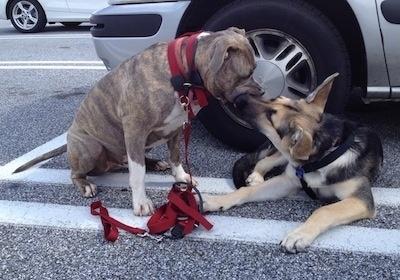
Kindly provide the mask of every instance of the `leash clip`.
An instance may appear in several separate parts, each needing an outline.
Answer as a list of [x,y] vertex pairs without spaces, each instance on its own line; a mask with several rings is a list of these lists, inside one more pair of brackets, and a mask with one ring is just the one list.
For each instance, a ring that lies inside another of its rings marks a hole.
[[187,97],[189,96],[183,95],[181,96],[180,97],[180,105],[186,108],[189,104],[190,102],[189,98]]
[[153,235],[148,232],[144,232],[143,234],[137,234],[137,236],[145,238],[143,237],[147,237],[154,240],[158,243],[160,243],[163,239],[164,237],[163,236],[159,236]]

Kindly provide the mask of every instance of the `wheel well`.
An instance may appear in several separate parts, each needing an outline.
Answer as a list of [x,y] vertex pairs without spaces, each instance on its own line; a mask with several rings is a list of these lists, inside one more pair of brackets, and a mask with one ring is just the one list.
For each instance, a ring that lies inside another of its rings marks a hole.
[[[323,1],[315,0],[304,0],[318,9],[329,18],[339,31],[344,41],[349,54],[351,67],[352,81],[353,86],[362,88],[366,91],[367,79],[367,70],[365,48],[360,28],[357,20],[354,14],[346,0],[327,0]],[[177,35],[187,32],[201,29],[208,19],[219,10],[235,1],[233,0],[192,0],[190,5],[187,10],[182,19],[178,30]]]

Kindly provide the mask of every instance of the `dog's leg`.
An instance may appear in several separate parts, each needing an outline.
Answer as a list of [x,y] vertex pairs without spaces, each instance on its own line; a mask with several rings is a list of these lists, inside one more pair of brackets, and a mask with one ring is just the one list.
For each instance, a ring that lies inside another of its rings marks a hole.
[[145,162],[145,151],[147,135],[142,127],[132,127],[136,122],[128,119],[127,117],[123,122],[124,126],[124,135],[128,160],[129,176],[129,185],[132,191],[132,201],[134,214],[138,216],[147,216],[154,213],[154,206],[151,200],[147,197],[145,189],[145,175],[146,171]]
[[146,170],[144,162],[144,158],[142,159],[143,163],[139,163],[135,160],[132,160],[128,154],[129,178],[129,184],[132,190],[132,196],[133,210],[135,215],[140,216],[146,216],[151,215],[154,211],[154,206],[151,200],[147,196],[145,190],[145,183],[144,179]]
[[297,178],[292,178],[284,174],[282,174],[265,181],[258,185],[240,188],[233,192],[225,195],[208,195],[206,194],[202,195],[204,211],[210,211],[227,210],[234,206],[238,206],[250,202],[258,202],[268,200],[275,200],[296,193],[300,188]]
[[97,193],[97,186],[88,180],[86,178],[87,174],[96,170],[96,173],[101,173],[101,166],[103,165],[102,158],[105,153],[104,148],[100,143],[86,134],[79,134],[78,136],[70,131],[67,136],[67,156],[69,164],[71,168],[71,179],[74,185],[80,192],[83,197],[94,197]]
[[250,174],[246,180],[246,184],[250,186],[257,185],[263,182],[264,180],[264,176],[275,167],[280,166],[286,163],[287,161],[281,154],[277,149],[275,153],[264,158],[257,162],[252,173]]
[[360,219],[373,217],[375,214],[375,210],[370,208],[364,200],[356,197],[349,197],[335,203],[324,206],[318,209],[308,218],[306,222],[291,232],[281,241],[281,245],[284,250],[291,253],[299,252],[305,250],[314,240],[318,235],[324,232],[328,229],[343,224],[347,224]]
[[197,181],[193,178],[187,173],[184,170],[181,163],[180,154],[180,140],[182,137],[182,132],[180,129],[175,135],[168,140],[167,145],[169,150],[172,174],[174,177],[176,182],[185,182],[190,183],[190,182],[195,186],[197,185]]

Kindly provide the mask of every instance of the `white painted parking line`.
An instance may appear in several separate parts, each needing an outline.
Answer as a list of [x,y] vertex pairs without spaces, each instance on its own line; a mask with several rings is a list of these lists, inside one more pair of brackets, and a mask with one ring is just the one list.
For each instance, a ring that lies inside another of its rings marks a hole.
[[92,38],[91,34],[75,34],[55,35],[42,35],[44,34],[30,35],[23,34],[19,35],[14,35],[0,36],[0,40],[26,40],[45,39],[85,39]]
[[[34,170],[29,170],[16,174],[10,174],[6,176],[2,175],[0,168],[0,179],[8,181],[43,183],[59,185],[71,184],[70,174],[70,170],[62,169],[51,169],[37,168]],[[199,184],[198,188],[201,192],[210,193],[218,193],[222,194],[232,192],[235,188],[231,179],[225,178],[195,177]],[[394,207],[400,206],[400,189],[388,188],[381,188],[373,187],[372,190],[376,205]],[[128,186],[128,173],[109,173],[102,176],[90,177],[91,181],[99,186],[118,187]],[[145,182],[146,184],[146,188],[153,189],[166,189],[170,188],[174,178],[170,175],[146,174]],[[288,198],[289,199],[302,200],[309,199],[304,193],[300,192],[299,194]]]
[[[91,215],[89,207],[13,201],[0,201],[0,224],[10,224],[32,226],[40,226],[74,230],[102,230],[99,217]],[[213,215],[207,215],[207,219],[215,226],[209,232],[200,227],[186,237],[222,241],[231,241],[252,242],[258,244],[278,244],[287,233],[300,224],[296,222],[252,219],[248,218],[228,217]],[[329,231],[317,238],[311,247],[327,249],[384,254],[400,254],[400,230],[369,228],[350,226],[340,226]],[[146,228],[148,217],[138,217],[134,216],[131,209],[124,209],[110,208],[109,212],[111,216],[131,226]]]
[[[7,181],[45,183],[59,185],[71,184],[70,175],[70,170],[60,169],[51,169],[39,168],[44,162],[21,173],[11,174],[15,169],[37,156],[66,144],[66,133],[57,137],[12,161],[5,165],[0,167],[0,179]],[[235,188],[231,179],[223,178],[198,177],[194,176],[199,183],[199,190],[206,193],[227,193],[232,192]],[[390,188],[383,188],[373,187],[372,189],[376,205],[395,207],[400,206],[400,189]],[[128,173],[109,173],[102,176],[94,177],[90,177],[91,181],[100,186],[115,187],[122,187],[128,185]],[[146,188],[170,188],[173,181],[173,177],[169,175],[146,174],[145,183],[146,181]],[[294,196],[288,199],[302,200],[309,199],[302,192],[298,195]]]
[[15,70],[22,69],[38,69],[49,70],[47,69],[55,70],[59,69],[63,70],[67,69],[70,70],[106,70],[106,68],[101,61],[0,61],[0,69],[17,69]]
[[[15,169],[24,164],[30,160],[42,154],[66,144],[66,137],[67,133],[65,133],[55,138],[23,155],[13,160],[5,165],[0,167],[0,179],[6,178],[10,176]],[[25,176],[30,173],[34,172],[37,167],[32,167],[20,175],[21,176]],[[18,178],[19,174],[15,174],[15,178]]]

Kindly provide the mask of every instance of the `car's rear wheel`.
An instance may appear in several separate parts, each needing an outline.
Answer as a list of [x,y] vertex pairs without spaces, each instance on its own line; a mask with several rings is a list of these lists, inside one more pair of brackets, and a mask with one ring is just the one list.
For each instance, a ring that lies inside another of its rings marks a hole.
[[[335,83],[325,111],[332,113],[341,113],[344,107],[350,87],[350,69],[347,51],[340,35],[331,22],[320,12],[302,0],[253,0],[251,1],[237,1],[222,9],[205,24],[204,29],[216,31],[233,26],[244,28],[255,51],[257,66],[254,77],[266,90],[265,98],[270,99],[281,95],[292,98],[303,98],[312,92],[326,77],[335,72],[339,72],[340,76]],[[265,141],[265,137],[252,129],[236,115],[233,107],[229,104],[223,104],[215,99],[211,98],[210,105],[201,110],[198,116],[204,125],[212,134],[223,142],[235,148],[245,151],[252,151]]]
[[35,0],[15,0],[11,3],[9,13],[11,22],[16,29],[21,32],[26,33],[31,33],[38,32],[43,30],[47,22],[46,16],[44,11],[40,4]]

